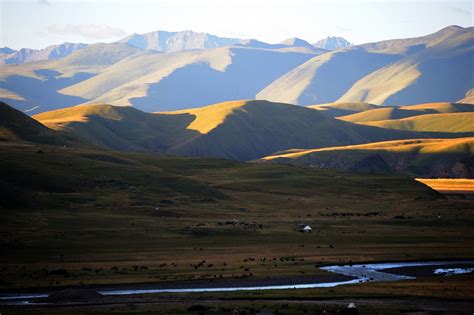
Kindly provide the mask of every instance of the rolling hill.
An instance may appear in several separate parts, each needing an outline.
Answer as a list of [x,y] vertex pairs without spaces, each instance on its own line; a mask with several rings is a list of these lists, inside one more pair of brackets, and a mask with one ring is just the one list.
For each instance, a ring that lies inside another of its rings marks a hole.
[[455,101],[461,99],[466,91],[474,85],[472,73],[474,56],[474,35],[473,28],[464,28],[456,26],[451,26],[429,35],[416,38],[385,41],[361,45],[324,54],[313,58],[284,75],[258,93],[257,98],[303,105],[334,102],[365,102],[382,105],[416,104],[437,101]]
[[293,105],[260,101],[232,101],[213,105],[201,108],[152,114],[143,112],[133,108],[104,105],[84,105],[43,113],[33,117],[50,128],[65,131],[80,136],[91,143],[114,149],[148,151],[190,156],[205,156],[220,157],[237,160],[250,160],[293,147],[309,148],[362,143],[392,139],[403,139],[422,135],[414,133],[383,129],[344,122],[328,117],[313,109]]
[[192,122],[192,117],[188,115],[157,115],[146,113],[131,107],[120,107],[102,104],[81,105],[39,114],[33,117],[52,129],[76,135],[89,143],[102,147],[128,151],[149,151],[163,153],[177,142],[183,141],[182,136],[193,137],[193,132],[186,131],[186,126]]
[[443,177],[474,178],[474,137],[467,138],[445,139],[418,139],[389,141],[349,146],[335,147],[307,150],[290,150],[286,152],[281,152],[262,158],[259,162],[283,163],[327,169],[336,169],[342,171],[369,172],[382,173],[402,172],[412,176],[433,177]]
[[[449,103],[439,102],[441,103],[430,103],[406,106],[376,108],[349,115],[341,115],[339,119],[356,123],[363,123],[387,120],[393,120],[431,114],[440,114],[470,112],[474,112],[474,105],[469,104]],[[452,117],[457,117],[453,115]]]
[[84,144],[77,137],[53,130],[40,123],[36,120],[13,108],[6,103],[0,102],[0,142],[13,142],[24,141],[57,145],[67,145]]
[[428,132],[460,133],[474,133],[474,112],[465,112],[463,113],[431,114],[399,119],[385,120],[363,123],[368,126],[374,126],[387,129],[392,129],[409,131]]

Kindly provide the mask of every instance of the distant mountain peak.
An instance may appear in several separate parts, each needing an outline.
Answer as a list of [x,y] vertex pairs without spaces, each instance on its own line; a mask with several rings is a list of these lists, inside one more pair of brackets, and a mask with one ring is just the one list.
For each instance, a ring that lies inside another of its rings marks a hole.
[[348,41],[342,37],[337,37],[329,36],[325,38],[318,41],[313,44],[314,47],[330,50],[345,48],[352,46],[352,44]]
[[244,39],[235,38],[219,37],[211,34],[200,32],[195,32],[191,30],[187,30],[175,32],[171,32],[160,30],[142,34],[133,34],[126,37],[118,42],[127,43],[133,46],[143,49],[150,49],[165,52],[213,48],[225,46],[238,45],[244,45],[249,41]]
[[458,30],[463,29],[463,27],[456,25],[451,25],[446,27],[442,29],[440,29],[442,30],[440,31],[449,29]]
[[11,54],[16,52],[16,50],[10,48],[5,46],[6,47],[0,48],[0,53],[3,54]]
[[280,44],[288,46],[293,46],[308,47],[312,47],[312,45],[308,42],[302,39],[295,37],[291,38],[289,38],[281,42]]

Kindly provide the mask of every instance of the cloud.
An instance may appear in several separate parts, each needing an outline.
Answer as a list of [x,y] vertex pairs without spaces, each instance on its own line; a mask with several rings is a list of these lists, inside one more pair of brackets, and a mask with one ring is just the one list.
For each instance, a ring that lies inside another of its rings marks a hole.
[[461,15],[464,15],[468,17],[472,17],[472,10],[470,10],[467,8],[463,8],[451,6],[449,6],[448,9]]
[[47,0],[38,0],[38,3],[42,5],[51,5],[51,3]]
[[70,36],[79,36],[83,37],[87,39],[93,39],[100,40],[107,39],[124,36],[126,35],[125,31],[119,28],[112,27],[107,25],[85,24],[79,24],[73,25],[69,24],[67,25],[52,25],[48,26],[48,32],[53,35]]

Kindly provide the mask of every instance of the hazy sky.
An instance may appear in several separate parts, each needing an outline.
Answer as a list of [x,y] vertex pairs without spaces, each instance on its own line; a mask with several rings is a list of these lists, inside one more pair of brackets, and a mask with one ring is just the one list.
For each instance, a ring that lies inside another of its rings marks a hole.
[[114,41],[132,33],[142,33],[158,30],[178,31],[183,30],[191,30],[229,37],[254,38],[272,43],[279,42],[290,37],[298,37],[313,42],[328,35],[341,36],[356,44],[395,38],[413,37],[431,33],[449,25],[456,24],[464,27],[473,25],[473,14],[474,0],[421,1],[405,0],[374,0],[370,1],[328,0],[324,1],[312,0],[209,0],[205,1],[177,0],[117,0],[88,1],[66,0],[0,0],[0,47],[6,46],[17,49],[22,47],[39,48],[68,41],[89,43]]

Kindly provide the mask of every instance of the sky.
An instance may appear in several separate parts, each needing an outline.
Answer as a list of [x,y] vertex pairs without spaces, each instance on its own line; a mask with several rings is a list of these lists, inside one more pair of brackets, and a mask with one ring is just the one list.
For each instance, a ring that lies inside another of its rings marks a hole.
[[411,0],[241,0],[104,0],[100,1],[54,0],[0,0],[0,47],[6,46],[16,49],[25,47],[38,49],[51,45],[66,42],[78,42],[87,43],[115,41],[133,33],[143,33],[159,30],[175,31],[190,30],[228,37],[252,38],[271,43],[276,43],[292,37],[302,38],[312,43],[327,36],[341,36],[355,44],[360,44],[388,39],[414,37],[429,34],[449,25],[458,25],[464,27],[473,26],[474,22],[473,12],[474,0],[417,1]]

